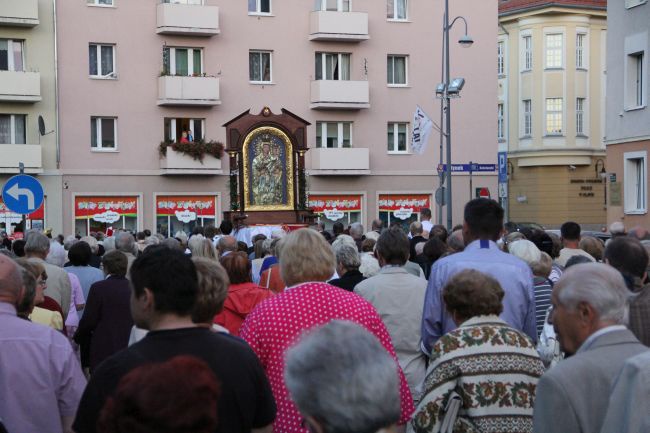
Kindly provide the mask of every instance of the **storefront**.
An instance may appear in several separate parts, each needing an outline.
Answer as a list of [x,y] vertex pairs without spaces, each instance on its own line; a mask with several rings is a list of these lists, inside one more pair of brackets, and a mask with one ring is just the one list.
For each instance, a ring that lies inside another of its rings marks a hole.
[[379,218],[383,221],[385,226],[387,227],[396,222],[400,224],[408,232],[409,226],[412,222],[420,220],[420,212],[422,208],[430,208],[431,198],[430,194],[378,194],[378,210]]
[[363,195],[359,194],[333,195],[310,194],[309,199],[309,206],[318,217],[318,222],[324,223],[326,229],[330,230],[335,222],[341,222],[346,229],[352,223],[362,221],[362,211]]
[[218,196],[214,195],[203,196],[189,195],[155,195],[156,215],[156,232],[162,234],[167,237],[172,236],[178,232],[183,231],[189,235],[196,226],[217,225],[217,208]]
[[92,232],[100,232],[107,233],[113,230],[119,229],[123,229],[136,232],[139,226],[139,196],[75,196],[74,201],[75,234],[82,235],[87,235]]
[[[22,215],[13,212],[8,209],[2,200],[0,195],[0,230],[5,231],[10,234],[14,232],[17,226],[20,228],[20,224],[22,220]],[[36,229],[43,230],[45,226],[45,199],[40,207],[34,212],[26,216],[26,225],[25,230]]]

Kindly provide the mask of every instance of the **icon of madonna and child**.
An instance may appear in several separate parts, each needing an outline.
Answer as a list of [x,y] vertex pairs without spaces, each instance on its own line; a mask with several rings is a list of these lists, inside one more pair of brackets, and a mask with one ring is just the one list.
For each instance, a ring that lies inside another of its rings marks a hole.
[[292,206],[292,184],[292,164],[290,146],[281,136],[269,133],[261,133],[253,136],[248,145],[247,166],[248,170],[247,189],[248,209],[258,208],[263,209],[285,209]]

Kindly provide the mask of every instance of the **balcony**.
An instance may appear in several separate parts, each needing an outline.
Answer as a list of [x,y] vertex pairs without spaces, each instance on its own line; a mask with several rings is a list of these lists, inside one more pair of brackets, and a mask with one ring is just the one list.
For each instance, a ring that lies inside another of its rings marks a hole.
[[310,31],[309,40],[318,41],[358,42],[369,39],[368,30],[368,14],[363,12],[314,11],[310,15]]
[[168,147],[166,155],[160,158],[160,168],[163,175],[215,175],[222,174],[221,164],[221,160],[209,155],[205,155],[202,161],[196,160],[192,157],[180,152],[175,151]]
[[369,163],[369,148],[311,148],[308,153],[311,159],[311,170],[309,170],[310,175],[366,175],[370,174]]
[[39,25],[38,8],[38,0],[0,0],[0,26],[33,27]]
[[179,35],[204,36],[208,37],[216,35],[220,33],[219,24],[219,8],[215,6],[166,3],[157,4],[157,26],[156,33],[160,34]]
[[220,87],[219,78],[215,77],[194,76],[160,76],[158,83],[159,91],[157,105],[162,106],[215,106],[221,104],[220,97]]
[[22,162],[25,166],[26,173],[43,173],[41,146],[32,144],[0,144],[0,173],[19,173],[19,163]]
[[310,109],[346,109],[353,110],[369,108],[369,85],[368,81],[323,80],[311,81],[311,90]]
[[0,71],[0,101],[5,102],[17,102],[34,103],[42,100],[40,86],[40,73],[36,72],[26,72],[4,71]]

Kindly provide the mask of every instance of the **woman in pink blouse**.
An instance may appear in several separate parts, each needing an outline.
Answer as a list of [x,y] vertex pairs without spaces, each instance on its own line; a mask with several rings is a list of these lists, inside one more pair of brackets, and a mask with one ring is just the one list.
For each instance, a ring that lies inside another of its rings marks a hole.
[[281,274],[287,285],[286,291],[267,300],[248,315],[240,331],[240,336],[246,340],[256,353],[265,369],[271,385],[278,409],[274,427],[275,433],[308,432],[301,424],[302,418],[297,408],[291,400],[283,379],[285,351],[299,340],[299,336],[312,327],[325,324],[332,320],[347,320],[359,324],[375,335],[382,345],[395,361],[395,368],[399,370],[400,384],[401,412],[400,424],[405,424],[414,410],[412,398],[406,381],[397,361],[390,337],[380,317],[372,305],[356,294],[325,283],[334,273],[335,257],[331,247],[318,232],[307,228],[289,233],[278,245]]

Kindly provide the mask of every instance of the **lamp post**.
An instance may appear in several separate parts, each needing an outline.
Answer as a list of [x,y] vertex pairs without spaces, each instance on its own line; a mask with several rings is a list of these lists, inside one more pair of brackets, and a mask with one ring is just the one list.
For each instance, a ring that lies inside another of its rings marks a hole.
[[[460,19],[465,23],[465,33],[458,41],[462,47],[470,47],[473,43],[473,39],[468,35],[467,28],[467,22],[465,18],[461,16],[455,17],[450,24],[449,15],[449,0],[445,0],[444,25],[443,29],[444,45],[443,53],[444,71],[444,87],[438,86],[437,94],[444,100],[444,112],[446,119],[445,129],[446,145],[446,177],[445,200],[447,208],[447,227],[450,231],[453,225],[452,216],[452,180],[451,171],[452,167],[451,150],[451,111],[450,98],[459,96],[465,81],[463,78],[450,79],[450,65],[449,32],[456,21]],[[442,90],[441,95],[439,94],[438,90]]]

